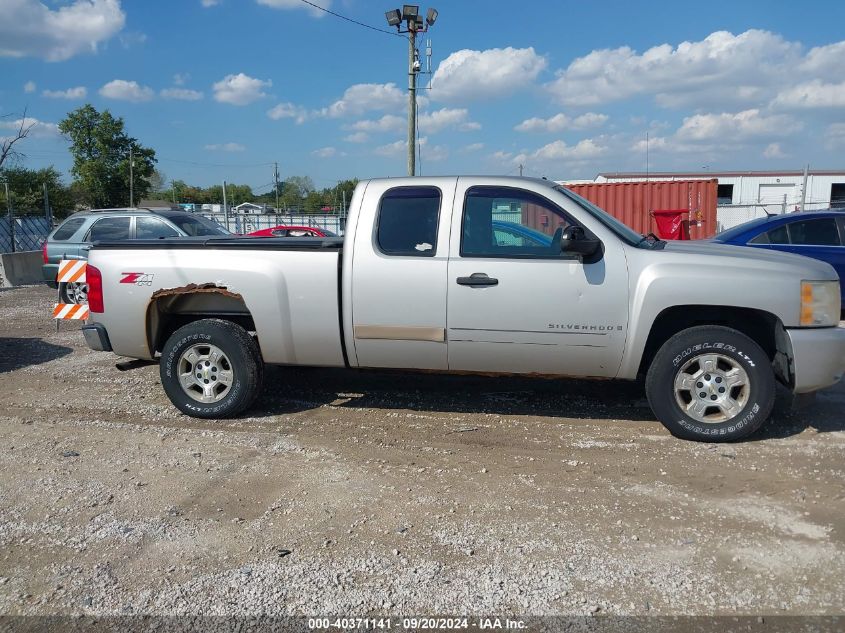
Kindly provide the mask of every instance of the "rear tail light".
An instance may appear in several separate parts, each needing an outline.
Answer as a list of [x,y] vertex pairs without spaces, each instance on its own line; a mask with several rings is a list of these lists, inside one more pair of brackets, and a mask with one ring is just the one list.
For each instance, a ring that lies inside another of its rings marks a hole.
[[49,261],[47,249],[47,242],[45,241],[42,245],[42,255],[43,263],[48,265]]
[[104,313],[104,308],[102,278],[101,271],[95,267],[88,264],[86,268],[86,282],[88,285],[88,303],[90,312],[95,313]]

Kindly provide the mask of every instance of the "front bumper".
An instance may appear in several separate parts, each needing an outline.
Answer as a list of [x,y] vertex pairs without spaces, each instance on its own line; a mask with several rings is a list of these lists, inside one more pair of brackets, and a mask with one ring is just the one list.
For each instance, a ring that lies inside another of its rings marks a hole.
[[58,287],[57,279],[58,271],[58,264],[44,264],[42,267],[42,277],[45,282],[49,285],[54,288]]
[[845,373],[845,324],[838,327],[791,329],[786,330],[791,346],[793,385],[793,392],[797,394],[814,392],[834,384],[840,380]]
[[82,331],[87,345],[91,349],[95,351],[105,351],[110,352],[112,349],[107,331],[103,325],[99,323],[90,323],[82,327]]

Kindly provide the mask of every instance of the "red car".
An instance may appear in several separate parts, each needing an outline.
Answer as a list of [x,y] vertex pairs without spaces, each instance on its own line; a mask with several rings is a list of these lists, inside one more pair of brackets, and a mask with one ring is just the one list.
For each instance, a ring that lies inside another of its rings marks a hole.
[[281,237],[337,237],[337,234],[326,229],[313,227],[301,226],[281,225],[252,232],[246,235],[250,236]]

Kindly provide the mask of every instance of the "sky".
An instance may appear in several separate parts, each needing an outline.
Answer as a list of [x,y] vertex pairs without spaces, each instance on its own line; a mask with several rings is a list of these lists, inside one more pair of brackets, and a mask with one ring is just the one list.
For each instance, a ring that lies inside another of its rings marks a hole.
[[[693,171],[845,168],[845,3],[840,0],[665,2],[661,1],[436,0],[437,22],[418,42],[425,66],[425,39],[433,43],[433,75],[419,77],[420,174],[517,174],[521,164],[525,174],[560,179],[594,178],[599,172],[647,169],[654,171]],[[164,176],[204,187],[224,180],[251,185],[257,194],[271,189],[273,162],[278,162],[280,176],[309,175],[321,189],[350,177],[400,176],[406,173],[407,103],[407,41],[401,37],[356,25],[296,0],[0,0],[0,115],[0,137],[24,108],[37,125],[20,147],[27,167],[53,166],[67,174],[72,160],[56,125],[69,111],[88,102],[124,118],[128,133],[155,150]],[[369,0],[313,0],[316,5],[389,32],[383,13],[397,5]]]

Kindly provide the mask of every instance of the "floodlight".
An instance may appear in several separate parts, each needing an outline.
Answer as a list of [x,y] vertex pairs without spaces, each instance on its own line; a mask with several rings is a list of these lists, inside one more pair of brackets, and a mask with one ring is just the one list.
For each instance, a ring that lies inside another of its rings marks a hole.
[[402,11],[402,19],[407,20],[415,21],[419,14],[419,5],[414,5],[404,4]]
[[428,26],[432,26],[435,22],[437,18],[438,14],[437,10],[433,8],[429,8],[427,11],[426,22]]
[[386,19],[389,26],[397,26],[401,23],[402,19],[401,12],[397,9],[389,11],[388,10],[385,14]]
[[417,15],[414,22],[415,26],[415,29],[420,31],[423,30],[423,20],[422,16],[418,15]]

